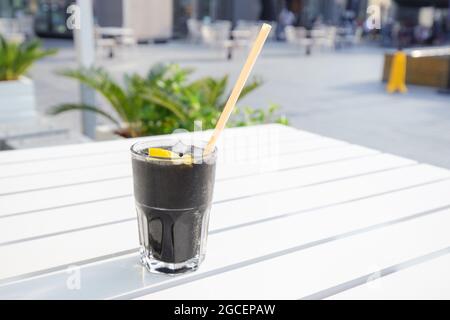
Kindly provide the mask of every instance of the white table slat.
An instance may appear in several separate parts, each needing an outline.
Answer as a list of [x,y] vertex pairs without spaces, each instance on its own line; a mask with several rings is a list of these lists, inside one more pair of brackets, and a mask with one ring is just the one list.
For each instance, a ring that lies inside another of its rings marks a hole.
[[364,299],[376,300],[395,299],[410,299],[417,300],[440,299],[450,299],[450,282],[445,280],[449,278],[450,262],[450,254],[445,254],[428,261],[418,264],[406,269],[382,277],[378,277],[374,274],[375,278],[363,285],[358,286],[327,298],[331,300]]

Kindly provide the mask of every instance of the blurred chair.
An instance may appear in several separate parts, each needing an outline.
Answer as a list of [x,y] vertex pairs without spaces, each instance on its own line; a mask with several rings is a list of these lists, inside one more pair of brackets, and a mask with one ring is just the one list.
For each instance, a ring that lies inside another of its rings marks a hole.
[[18,18],[17,17],[18,23],[19,32],[25,35],[26,38],[29,39],[35,36],[34,27],[34,17],[31,15],[23,15]]
[[313,44],[313,40],[312,39],[308,37],[308,33],[306,29],[302,27],[286,26],[285,31],[285,33],[286,39],[288,43],[295,46],[299,48],[304,48],[306,53],[309,54],[310,51]]
[[239,20],[236,25],[235,29],[231,31],[233,38],[233,43],[236,48],[248,47],[253,43],[257,36],[260,28],[259,24],[253,21]]
[[124,28],[120,36],[117,37],[117,41],[119,45],[126,47],[130,47],[134,48],[137,46],[138,42],[133,29],[128,28]]
[[298,39],[297,39],[295,27],[291,26],[286,26],[284,31],[285,33],[287,43],[295,45],[298,45]]
[[231,28],[231,21],[217,21],[210,24],[203,24],[201,30],[202,38],[203,42],[209,45],[216,46],[222,46],[225,42],[229,40],[230,36]]
[[17,19],[7,18],[0,18],[0,34],[1,34],[7,39],[11,41],[19,42],[19,43],[24,41],[26,37],[24,33],[20,32],[20,27],[19,22]]
[[342,45],[349,46],[357,45],[361,42],[363,33],[363,28],[361,27],[357,27],[353,32],[345,31],[343,31],[341,37],[340,41]]
[[327,29],[325,28],[317,28],[319,29],[314,29],[310,30],[310,34],[312,39],[316,38],[318,39],[325,38],[327,35]]
[[96,45],[98,49],[102,50],[106,50],[109,58],[113,58],[115,55],[116,48],[136,48],[138,43],[134,30],[130,28],[114,27],[95,27],[95,35]]
[[363,34],[363,30],[364,31],[362,27],[357,27],[353,36],[351,39],[351,43],[352,45],[356,45],[360,44],[362,39]]
[[189,40],[193,42],[193,43],[197,43],[201,42],[202,38],[202,22],[196,19],[188,19],[187,22],[188,36]]
[[327,31],[325,28],[321,27],[318,27],[320,28],[310,30],[309,33],[312,44],[312,46],[319,48],[323,48],[325,44],[327,35]]
[[225,49],[227,53],[227,57],[231,59],[231,51],[233,48],[233,44],[230,39],[231,25],[231,21],[218,21],[208,24],[203,24],[201,29],[202,39],[203,43],[213,48],[222,50]]
[[312,38],[314,39],[315,44],[321,48],[322,49],[326,48],[327,49],[335,49],[336,47],[337,35],[337,28],[334,26],[330,26],[328,27],[324,27],[321,33],[312,34]]
[[235,31],[249,31],[249,32],[260,27],[260,25],[258,22],[254,21],[242,20],[238,20],[234,29],[232,30]]
[[109,58],[113,58],[115,54],[115,50],[117,46],[117,44],[116,39],[111,37],[107,38],[103,37],[102,33],[101,28],[97,27],[94,29],[94,33],[95,45],[98,53],[106,52],[106,54]]
[[238,20],[235,29],[232,31],[237,31],[246,30],[250,31],[254,36],[253,40],[257,35],[261,27],[264,23],[271,25],[272,28],[267,40],[273,40],[276,38],[276,34],[277,24],[275,21],[256,21],[242,20]]

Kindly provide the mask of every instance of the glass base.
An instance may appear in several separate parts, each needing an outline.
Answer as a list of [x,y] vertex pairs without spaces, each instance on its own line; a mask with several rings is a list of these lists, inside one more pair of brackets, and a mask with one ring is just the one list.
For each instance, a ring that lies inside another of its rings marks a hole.
[[198,255],[186,261],[178,263],[171,263],[162,261],[155,259],[149,251],[145,249],[141,248],[140,251],[140,260],[142,265],[145,266],[148,271],[152,273],[175,275],[182,274],[190,272],[196,271],[205,257]]

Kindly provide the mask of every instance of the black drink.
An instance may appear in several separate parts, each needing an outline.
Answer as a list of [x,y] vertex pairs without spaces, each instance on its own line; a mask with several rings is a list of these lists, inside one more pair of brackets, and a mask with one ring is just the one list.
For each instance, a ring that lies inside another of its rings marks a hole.
[[[193,161],[187,161],[157,158],[148,156],[147,148],[133,150],[132,162],[134,182],[134,192],[138,217],[142,262],[152,271],[171,273],[184,272],[186,268],[195,269],[203,258],[204,253],[202,249],[206,241],[209,217],[214,184],[215,168],[215,154],[209,159],[196,159],[194,155],[202,155],[203,150],[198,147],[188,147],[186,152]],[[194,265],[194,268],[182,266],[186,262]],[[169,146],[159,146],[158,148],[170,150]],[[150,266],[152,260],[157,261]]]

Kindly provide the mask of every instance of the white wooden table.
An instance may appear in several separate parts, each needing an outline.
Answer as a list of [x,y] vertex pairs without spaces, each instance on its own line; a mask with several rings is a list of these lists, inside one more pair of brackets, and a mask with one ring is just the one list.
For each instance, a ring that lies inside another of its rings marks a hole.
[[[0,153],[0,298],[115,299],[174,299],[221,298],[225,299],[374,298],[450,298],[450,171],[336,140],[278,125],[227,130],[221,142],[216,184],[206,259],[197,272],[174,277],[150,274],[138,264],[138,237],[133,200],[129,147],[135,140],[127,140],[5,152]],[[198,135],[208,137],[209,132]]]

